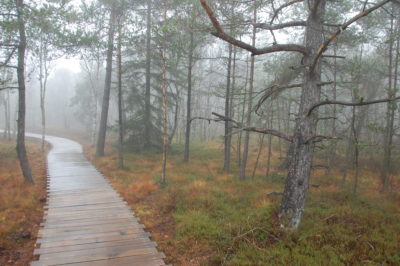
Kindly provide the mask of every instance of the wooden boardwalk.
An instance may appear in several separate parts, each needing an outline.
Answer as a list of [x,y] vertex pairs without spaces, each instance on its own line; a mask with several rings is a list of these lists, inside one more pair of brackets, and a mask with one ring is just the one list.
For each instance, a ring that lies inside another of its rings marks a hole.
[[[165,265],[163,260],[164,254],[157,251],[156,244],[149,239],[150,234],[143,230],[143,225],[139,224],[129,207],[107,181],[83,155],[81,145],[68,139],[53,137],[47,137],[47,141],[52,145],[52,149],[49,153],[47,158],[48,178],[48,196],[44,220],[40,229],[36,246],[34,253],[38,255],[39,259],[31,263],[32,266],[43,265],[129,265]],[[38,135],[29,134],[30,138]]]

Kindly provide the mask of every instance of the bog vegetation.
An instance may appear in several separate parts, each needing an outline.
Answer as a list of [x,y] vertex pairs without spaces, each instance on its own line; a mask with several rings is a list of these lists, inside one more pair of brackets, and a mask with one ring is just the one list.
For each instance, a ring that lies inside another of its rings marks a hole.
[[17,155],[24,179],[31,184],[39,182],[25,149],[25,130],[41,132],[43,152],[46,134],[65,136],[84,142],[96,165],[106,174],[152,230],[173,263],[188,264],[286,264],[295,261],[301,264],[325,264],[327,260],[333,264],[399,264],[399,204],[400,110],[399,106],[400,0],[351,1],[305,0],[224,0],[220,1],[194,0],[136,0],[51,1],[5,0],[0,3],[0,121],[6,139],[16,138]]

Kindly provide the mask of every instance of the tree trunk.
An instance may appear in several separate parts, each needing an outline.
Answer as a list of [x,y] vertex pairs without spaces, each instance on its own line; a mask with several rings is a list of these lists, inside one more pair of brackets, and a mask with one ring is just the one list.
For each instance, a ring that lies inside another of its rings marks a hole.
[[11,108],[10,97],[10,93],[8,89],[7,91],[6,101],[7,103],[7,113],[6,126],[7,136],[7,140],[11,140]]
[[110,18],[108,36],[108,44],[106,64],[106,73],[104,91],[102,106],[101,116],[99,130],[98,139],[97,143],[96,156],[101,157],[99,156],[104,156],[105,141],[106,137],[107,125],[109,105],[110,95],[112,76],[112,63],[114,44],[114,38],[115,16],[116,11],[114,6],[111,7]]
[[119,21],[118,26],[118,53],[117,57],[118,71],[118,123],[119,135],[118,156],[119,168],[122,169],[124,168],[124,153],[123,146],[124,134],[123,117],[122,98],[123,100],[122,81],[122,28],[121,21]]
[[[330,175],[333,165],[336,160],[336,149],[337,141],[332,140],[331,143],[329,152],[328,163],[328,167],[326,173],[326,175]],[[333,96],[332,100],[336,102],[337,96],[337,61],[336,57],[334,58],[334,62],[333,85]],[[333,105],[333,119],[332,124],[331,135],[336,138],[336,121],[337,109],[336,105]],[[338,55],[337,54],[337,44],[336,41],[333,45],[333,48],[334,56]]]
[[[247,98],[247,86],[249,78],[249,69],[248,58],[247,56],[246,63],[246,73],[244,89],[243,96],[244,94],[240,119],[241,123],[242,124],[243,124],[245,116],[245,109]],[[240,168],[242,161],[242,156],[241,158],[242,151],[241,153],[242,139],[242,135],[243,131],[240,131],[239,135],[238,133],[237,156],[238,164],[239,168]]]
[[[252,106],[253,96],[254,80],[255,60],[255,56],[253,55],[251,56],[250,77],[249,86],[248,105],[246,117],[246,126],[250,126],[251,120]],[[247,131],[246,130],[245,135],[243,153],[242,157],[242,161],[240,165],[240,180],[245,180],[246,176],[246,171],[248,156],[250,133],[251,132]],[[253,20],[254,25],[257,21],[257,10],[256,1],[254,1]],[[256,28],[257,27],[253,26],[252,39],[252,46],[255,47],[256,43]]]
[[259,160],[264,144],[265,133],[264,135],[263,133],[263,135],[259,137],[259,141],[258,145],[259,147],[257,155],[255,164],[253,170],[252,174],[252,178],[254,179],[256,171],[258,166]]
[[25,116],[26,112],[25,93],[25,62],[26,40],[25,30],[24,11],[24,5],[23,0],[16,0],[17,13],[18,19],[19,38],[18,55],[18,64],[17,68],[18,88],[19,86],[18,93],[19,98],[18,105],[17,134],[17,147],[16,147],[21,169],[25,180],[34,185],[34,182],[26,151],[25,142]]
[[[232,138],[230,132],[231,132],[230,127],[230,123],[229,121],[225,121],[224,126],[224,135],[225,133],[224,140],[224,172],[227,173],[230,171],[230,167],[231,147],[231,142]],[[225,98],[225,115],[226,117],[230,117],[230,112],[231,90],[231,78],[232,56],[232,45],[230,44],[228,45],[229,49],[228,54],[227,79],[227,82]]]
[[[321,81],[321,62],[319,61],[314,68],[305,68],[303,75],[303,82],[300,105],[293,138],[293,152],[286,181],[283,197],[280,208],[279,215],[281,226],[296,230],[299,227],[303,214],[306,196],[308,188],[315,143],[309,140],[316,134],[317,116],[316,111],[310,115],[306,113],[312,106],[320,101],[321,89],[319,85]],[[309,52],[303,59],[305,65],[311,65],[320,46],[323,41],[323,26],[322,26],[325,10],[326,0],[309,0],[310,9],[315,7],[315,10],[310,10],[305,31],[305,43],[306,47]]]
[[143,137],[144,141],[144,149],[149,149],[151,145],[151,125],[152,121],[151,116],[151,72],[150,74],[151,68],[151,34],[152,20],[151,16],[152,6],[152,0],[147,0],[148,7],[147,8],[147,14],[146,45],[146,75],[145,96],[145,100],[144,123],[144,133]]
[[[394,119],[396,104],[397,103],[389,102],[387,103],[386,122],[386,126],[384,140],[384,153],[382,167],[381,175],[382,185],[382,191],[384,192],[388,191],[390,183],[390,179],[392,154],[392,148],[394,129]],[[394,79],[397,85],[397,76],[393,76],[393,51],[394,41],[390,39],[393,37],[394,27],[394,18],[395,17],[391,16],[390,30],[389,35],[389,56],[388,79],[389,82],[388,87],[388,98],[392,98],[396,97],[396,93],[393,81]],[[394,8],[392,8],[392,12],[395,12]],[[399,55],[396,55],[397,60]]]
[[[162,167],[162,171],[160,183],[165,185],[166,181],[166,169],[168,149],[169,144],[168,131],[168,120],[167,97],[167,54],[167,37],[165,34],[163,39],[162,62],[162,98],[163,120],[163,146]],[[166,23],[167,17],[167,9],[166,0],[164,2],[164,23]]]
[[44,151],[45,144],[46,126],[46,121],[45,102],[45,98],[47,86],[48,73],[47,60],[47,48],[45,43],[44,42],[43,36],[42,35],[40,41],[39,62],[40,66],[39,67],[39,72],[40,78],[39,76],[40,92],[40,100],[41,118],[42,132],[41,150]]
[[[266,176],[267,178],[270,172],[271,165],[272,147],[272,135],[268,135],[268,150],[267,161],[266,172]],[[274,112],[273,105],[271,102],[271,107],[269,119],[269,128],[273,128],[273,124]]]
[[192,86],[192,73],[193,63],[194,41],[194,35],[192,30],[191,29],[189,34],[190,36],[189,50],[188,75],[188,81],[187,102],[187,109],[186,122],[185,141],[184,160],[182,160],[186,163],[189,161],[190,143],[191,119],[191,108]]

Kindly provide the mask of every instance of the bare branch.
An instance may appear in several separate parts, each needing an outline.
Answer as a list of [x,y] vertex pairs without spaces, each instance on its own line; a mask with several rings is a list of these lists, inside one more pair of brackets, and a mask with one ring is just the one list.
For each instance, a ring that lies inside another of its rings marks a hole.
[[8,65],[8,64],[10,61],[12,57],[17,49],[17,47],[14,47],[14,48],[8,56],[4,62],[5,63],[0,64],[0,67],[4,67],[4,66]]
[[280,24],[271,25],[266,23],[257,23],[253,25],[257,28],[259,28],[269,30],[277,30],[287,28],[289,27],[304,26],[302,27],[306,26],[306,22],[304,21],[291,21],[293,22],[289,22]]
[[381,7],[391,1],[392,0],[383,0],[372,7],[368,9],[362,11],[357,15],[352,18],[343,24],[334,32],[330,35],[320,47],[317,52],[312,64],[311,65],[311,70],[313,70],[322,54],[324,53],[331,42],[346,29],[352,24],[362,18],[366,16],[375,10]]
[[244,49],[252,53],[252,55],[258,55],[271,53],[278,52],[288,51],[299,52],[303,54],[307,54],[307,50],[304,46],[296,44],[279,44],[281,45],[276,44],[259,49],[253,46],[236,39],[229,35],[225,33],[217,19],[212,9],[208,5],[206,0],[200,0],[201,3],[212,23],[216,31],[211,33],[212,35],[225,41],[233,45]]
[[271,25],[277,16],[278,16],[279,12],[280,12],[285,8],[297,3],[305,1],[303,0],[293,0],[287,3],[282,5],[276,9],[273,16],[271,20],[271,24],[270,22]]
[[345,56],[341,56],[329,55],[322,55],[322,57],[327,58],[333,58],[342,59],[346,59],[346,57]]
[[315,143],[320,142],[326,140],[335,140],[340,139],[340,138],[328,136],[316,135],[314,136],[313,136],[309,138],[304,141],[304,144],[307,144],[311,142]]
[[259,133],[266,134],[278,137],[290,142],[293,142],[293,137],[286,134],[282,132],[277,131],[277,130],[261,128],[253,127],[244,127],[241,123],[234,120],[232,118],[226,117],[217,113],[213,112],[212,113],[212,114],[218,117],[219,121],[226,121],[231,122],[233,123],[232,127],[234,128],[238,128],[240,130],[237,132],[244,131],[256,132]]
[[214,122],[218,122],[222,121],[220,119],[216,119],[203,117],[194,117],[190,119],[189,122],[190,123],[191,123],[195,120],[205,120],[209,122],[209,123]]
[[[271,86],[265,90],[266,92],[261,98],[256,105],[254,111],[255,109],[256,114],[259,114],[258,111],[262,104],[269,98],[273,95],[281,92],[286,89],[302,87],[303,83],[294,83],[296,84],[278,85],[276,84]],[[323,86],[333,84],[333,82],[323,82],[318,84],[320,85],[318,86]]]
[[12,86],[8,86],[6,87],[0,87],[0,91],[3,90],[4,90],[11,89],[9,90],[15,89],[19,89],[19,87]]
[[375,100],[371,101],[361,102],[351,102],[333,101],[327,100],[319,103],[312,106],[307,113],[307,116],[311,115],[312,112],[317,108],[324,105],[335,105],[354,106],[362,106],[380,103],[392,102],[395,101],[400,100],[400,96],[393,98]]

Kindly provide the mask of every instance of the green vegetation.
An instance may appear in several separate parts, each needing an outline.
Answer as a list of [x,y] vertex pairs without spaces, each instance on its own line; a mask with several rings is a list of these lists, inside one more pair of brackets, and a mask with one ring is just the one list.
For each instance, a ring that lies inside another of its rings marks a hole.
[[[161,189],[156,184],[160,171],[160,156],[155,154],[142,155],[126,154],[128,170],[117,170],[116,154],[95,160],[96,165],[107,175],[112,175],[111,179],[115,186],[141,218],[167,256],[167,262],[180,265],[194,264],[207,265],[355,265],[369,264],[376,265],[400,265],[400,236],[395,232],[400,232],[400,217],[399,194],[378,194],[379,186],[378,174],[363,173],[359,194],[355,195],[351,194],[351,184],[348,189],[340,186],[341,176],[333,171],[331,176],[325,176],[323,171],[314,171],[312,182],[320,187],[311,187],[302,225],[298,232],[288,232],[279,228],[276,215],[281,195],[266,195],[270,192],[283,190],[284,172],[274,171],[265,179],[265,169],[258,169],[255,178],[242,181],[238,181],[238,168],[230,175],[221,173],[221,150],[208,144],[208,148],[194,147],[190,164],[182,164],[179,152],[172,153],[168,167],[169,183]],[[253,166],[256,156],[254,151],[251,155],[249,167]],[[275,155],[273,159],[274,164],[279,165]],[[181,147],[174,147],[176,152]]]

